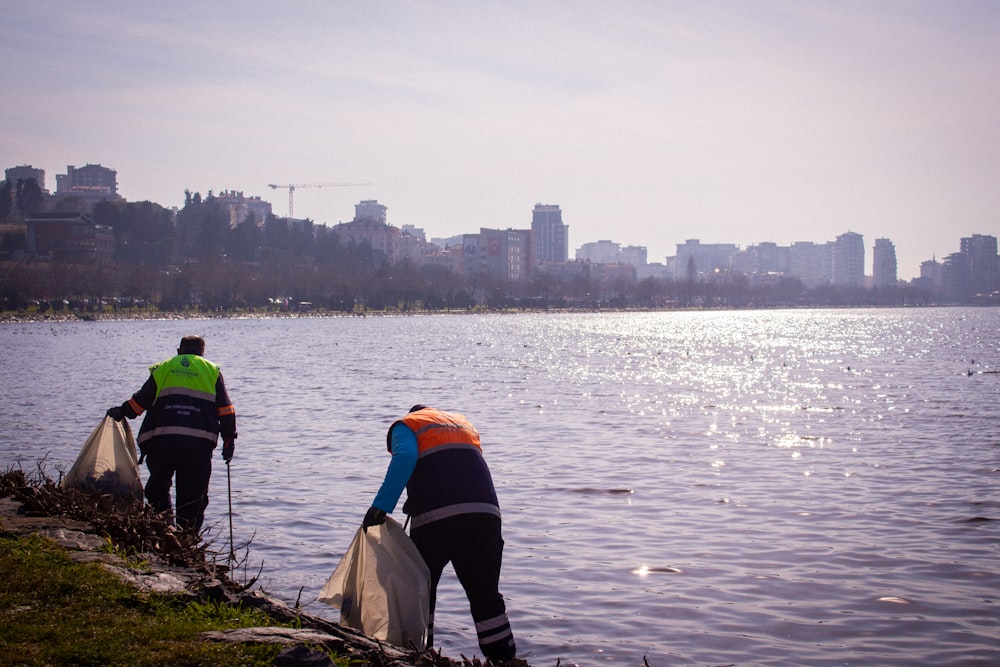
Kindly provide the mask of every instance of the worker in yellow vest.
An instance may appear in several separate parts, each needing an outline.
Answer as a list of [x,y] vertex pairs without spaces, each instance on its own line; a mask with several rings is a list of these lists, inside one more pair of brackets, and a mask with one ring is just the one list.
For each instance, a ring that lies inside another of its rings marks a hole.
[[181,528],[197,533],[201,530],[207,505],[212,453],[221,434],[223,442],[222,456],[228,465],[233,455],[237,436],[235,410],[230,401],[220,367],[204,357],[205,341],[201,336],[184,336],[174,357],[150,366],[150,376],[140,390],[122,404],[108,409],[107,415],[118,420],[146,413],[136,441],[150,473],[145,488],[145,497],[157,512],[171,510],[170,487],[176,477],[176,521]]

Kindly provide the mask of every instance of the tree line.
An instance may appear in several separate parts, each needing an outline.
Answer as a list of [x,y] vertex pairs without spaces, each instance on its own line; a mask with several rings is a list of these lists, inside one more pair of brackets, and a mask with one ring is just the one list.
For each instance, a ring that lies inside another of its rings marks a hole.
[[[13,311],[37,305],[43,309],[144,309],[228,312],[243,310],[406,311],[451,309],[650,308],[724,308],[785,306],[916,305],[931,303],[931,292],[910,286],[876,289],[829,287],[806,289],[799,279],[784,277],[762,285],[741,274],[726,273],[704,279],[690,272],[682,279],[653,278],[600,280],[588,271],[568,280],[539,269],[528,282],[510,282],[486,273],[464,276],[438,265],[416,263],[408,259],[393,263],[368,244],[342,243],[334,229],[308,221],[291,221],[271,215],[261,222],[250,215],[232,227],[228,214],[213,195],[186,191],[183,208],[176,212],[151,202],[99,202],[89,211],[94,222],[112,228],[115,242],[113,265],[69,265],[35,259],[0,261],[0,308]],[[4,232],[0,253],[17,258],[24,233]]]

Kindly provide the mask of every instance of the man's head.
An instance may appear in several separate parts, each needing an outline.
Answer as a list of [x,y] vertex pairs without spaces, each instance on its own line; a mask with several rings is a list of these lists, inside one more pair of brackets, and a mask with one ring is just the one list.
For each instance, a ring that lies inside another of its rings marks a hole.
[[428,407],[422,404],[417,404],[410,408],[409,413],[425,409]]
[[177,350],[177,355],[189,354],[193,354],[201,356],[204,355],[205,349],[205,340],[200,336],[191,335],[183,337]]

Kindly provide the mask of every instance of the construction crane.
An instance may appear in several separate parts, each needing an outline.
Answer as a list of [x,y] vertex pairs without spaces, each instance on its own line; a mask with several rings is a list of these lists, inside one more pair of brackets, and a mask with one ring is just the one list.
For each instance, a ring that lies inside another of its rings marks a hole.
[[288,217],[290,220],[293,216],[293,193],[298,188],[313,188],[336,187],[346,187],[372,185],[369,183],[310,183],[308,184],[289,184],[285,185],[273,184],[269,184],[268,187],[275,189],[283,188],[288,190]]

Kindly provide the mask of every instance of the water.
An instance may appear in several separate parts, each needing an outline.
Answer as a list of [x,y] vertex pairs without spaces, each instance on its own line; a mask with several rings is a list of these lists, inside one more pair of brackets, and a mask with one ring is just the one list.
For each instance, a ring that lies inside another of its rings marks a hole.
[[[1000,309],[941,309],[449,316],[370,318],[0,324],[0,461],[33,470],[41,456],[50,475],[67,470],[106,408],[125,399],[145,381],[148,364],[169,356],[184,333],[205,334],[208,357],[221,364],[238,414],[240,436],[231,473],[237,543],[251,539],[250,560],[263,568],[261,583],[271,594],[336,620],[315,597],[349,543],[382,479],[388,459],[383,440],[389,423],[417,401],[464,413],[479,427],[504,511],[506,548],[502,585],[521,655],[534,664],[696,665],[997,664],[1000,658]],[[464,596],[448,569],[439,592],[438,640],[446,656],[479,655]],[[206,523],[228,539],[225,467],[217,460]]]

